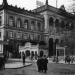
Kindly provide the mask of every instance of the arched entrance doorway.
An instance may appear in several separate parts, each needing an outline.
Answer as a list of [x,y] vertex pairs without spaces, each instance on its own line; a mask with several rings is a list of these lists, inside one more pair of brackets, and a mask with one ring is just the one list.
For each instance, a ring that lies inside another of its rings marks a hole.
[[51,39],[50,37],[49,42],[49,58],[51,56],[55,56],[56,54],[56,45],[58,44],[59,40],[60,39],[54,39],[54,42],[52,37]]
[[52,56],[53,56],[53,38],[50,38],[49,41],[49,57]]
[[26,53],[26,57],[30,56],[30,50],[26,50],[25,55]]

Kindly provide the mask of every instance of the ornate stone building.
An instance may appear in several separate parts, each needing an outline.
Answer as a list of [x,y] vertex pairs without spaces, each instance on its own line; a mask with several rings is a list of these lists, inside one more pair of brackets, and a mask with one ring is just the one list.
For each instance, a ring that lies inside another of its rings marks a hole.
[[[64,40],[65,35],[70,35],[70,34],[74,29],[75,16],[74,15],[67,12],[66,11],[64,6],[63,5],[58,9],[49,5],[48,2],[48,0],[46,0],[46,4],[42,6],[31,11],[26,10],[23,8],[24,9],[19,8],[16,6],[9,5],[7,2],[7,0],[3,0],[2,6],[1,4],[0,7],[0,52],[6,54],[6,55],[10,52],[14,54],[15,52],[15,54],[19,52],[19,46],[21,46],[25,45],[26,42],[30,42],[33,46],[33,44],[38,45],[38,50],[42,50],[43,49],[48,51],[49,56],[52,56],[56,54],[56,47],[57,45],[60,46],[65,43],[62,43]],[[66,46],[65,44],[64,46]]]

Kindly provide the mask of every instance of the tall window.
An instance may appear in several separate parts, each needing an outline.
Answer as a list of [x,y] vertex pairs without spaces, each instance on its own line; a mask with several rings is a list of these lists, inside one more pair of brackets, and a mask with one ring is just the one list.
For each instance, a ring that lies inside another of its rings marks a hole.
[[9,32],[9,37],[12,38],[14,37],[14,33],[13,32]]
[[59,20],[57,18],[55,21],[55,26],[58,27],[59,25]]
[[0,15],[0,27],[2,24],[2,17]]
[[32,34],[30,34],[30,39],[33,40],[34,39],[34,35]]
[[0,39],[1,37],[1,30],[0,32]]
[[25,40],[28,39],[28,34],[24,33],[26,34],[23,34],[23,37]]
[[24,23],[24,28],[26,28],[27,30],[28,26],[28,20],[25,20]]
[[14,19],[11,15],[9,18],[9,26],[14,26]]
[[34,34],[34,40],[38,40],[38,34]]
[[49,20],[49,25],[52,26],[54,21],[53,20],[52,16]]
[[64,21],[61,21],[61,27],[64,28],[65,26],[65,25]]
[[22,33],[21,32],[17,32],[16,34],[16,38],[19,39],[23,38],[22,37]]
[[38,31],[41,31],[41,23],[39,23],[37,24],[38,28]]
[[31,30],[35,30],[34,29],[35,24],[34,21],[31,21]]
[[39,34],[37,39],[40,41],[41,37]]
[[17,27],[19,27],[20,29],[21,25],[21,19],[17,19]]

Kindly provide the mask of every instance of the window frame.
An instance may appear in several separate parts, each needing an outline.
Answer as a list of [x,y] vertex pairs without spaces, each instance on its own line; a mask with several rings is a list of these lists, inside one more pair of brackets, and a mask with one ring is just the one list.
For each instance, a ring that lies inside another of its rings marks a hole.
[[12,26],[13,28],[14,24],[14,17],[13,16],[9,16],[9,26]]

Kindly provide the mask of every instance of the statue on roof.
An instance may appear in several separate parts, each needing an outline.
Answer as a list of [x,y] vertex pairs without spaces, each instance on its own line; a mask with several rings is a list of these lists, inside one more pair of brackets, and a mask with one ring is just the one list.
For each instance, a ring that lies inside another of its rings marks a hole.
[[48,5],[48,0],[46,0],[46,5]]
[[8,4],[7,1],[8,0],[3,0],[3,3],[1,4],[6,5]]
[[63,5],[61,5],[59,9],[64,10],[65,10],[65,6]]

